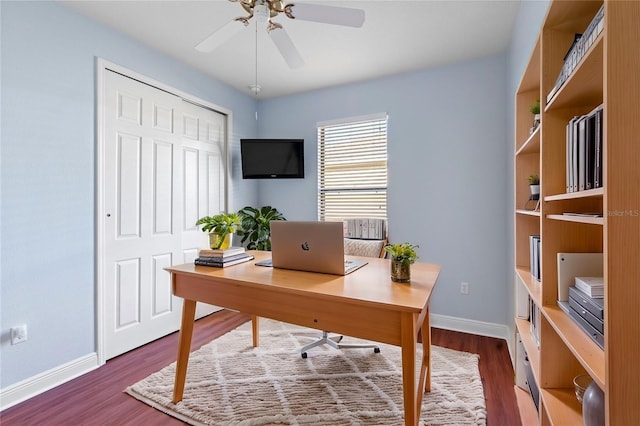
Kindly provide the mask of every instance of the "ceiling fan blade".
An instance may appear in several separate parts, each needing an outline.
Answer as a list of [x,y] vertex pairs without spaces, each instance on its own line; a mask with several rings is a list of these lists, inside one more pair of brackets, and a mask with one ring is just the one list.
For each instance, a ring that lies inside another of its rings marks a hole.
[[359,9],[303,3],[297,4],[290,4],[285,7],[287,14],[290,18],[323,23],[354,27],[360,27],[363,25],[365,18],[364,10]]
[[214,32],[196,45],[195,49],[201,52],[207,53],[211,52],[224,43],[243,30],[246,26],[242,21],[234,20],[229,22]]
[[271,38],[290,68],[295,69],[304,65],[304,61],[289,36],[283,28],[275,28],[268,32]]

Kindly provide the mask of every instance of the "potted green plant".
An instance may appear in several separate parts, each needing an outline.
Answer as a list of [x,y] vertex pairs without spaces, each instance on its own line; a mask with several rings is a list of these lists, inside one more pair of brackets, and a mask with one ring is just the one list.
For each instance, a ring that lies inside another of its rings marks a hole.
[[209,232],[209,237],[211,249],[225,249],[231,246],[231,235],[236,232],[240,223],[240,219],[237,213],[221,213],[213,216],[206,216],[199,219],[196,223],[196,225],[202,225],[202,232]]
[[540,190],[540,180],[538,174],[533,174],[528,177],[528,182],[530,187],[531,195],[531,199],[537,199],[539,198]]
[[418,258],[418,253],[414,250],[420,246],[405,242],[403,243],[385,245],[385,251],[391,255],[391,280],[395,282],[410,282],[410,265],[414,263]]
[[277,209],[270,206],[264,206],[258,209],[253,207],[248,206],[241,209],[238,213],[241,225],[238,231],[238,235],[242,237],[241,243],[244,244],[248,239],[247,249],[254,250],[262,250],[271,251],[270,226],[270,222],[276,220],[286,220],[284,216]]
[[530,107],[530,111],[534,116],[533,122],[531,130],[531,134],[535,130],[540,123],[541,119],[540,110],[540,101],[538,98]]

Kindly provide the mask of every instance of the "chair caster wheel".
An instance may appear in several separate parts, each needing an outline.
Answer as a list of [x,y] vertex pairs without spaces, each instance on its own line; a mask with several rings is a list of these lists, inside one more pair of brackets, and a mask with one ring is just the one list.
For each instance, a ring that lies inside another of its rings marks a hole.
[[374,349],[374,353],[380,353],[381,351],[379,347],[375,347]]
[[307,353],[305,352],[304,351],[301,355],[302,358],[305,359],[307,358]]

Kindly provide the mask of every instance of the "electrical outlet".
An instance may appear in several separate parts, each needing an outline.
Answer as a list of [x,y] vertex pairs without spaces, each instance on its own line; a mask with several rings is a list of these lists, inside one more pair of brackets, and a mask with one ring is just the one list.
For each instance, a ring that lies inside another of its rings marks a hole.
[[469,283],[465,282],[462,282],[460,288],[460,293],[463,294],[468,295],[469,293]]
[[27,341],[27,326],[28,325],[24,324],[11,328],[11,344],[13,345]]

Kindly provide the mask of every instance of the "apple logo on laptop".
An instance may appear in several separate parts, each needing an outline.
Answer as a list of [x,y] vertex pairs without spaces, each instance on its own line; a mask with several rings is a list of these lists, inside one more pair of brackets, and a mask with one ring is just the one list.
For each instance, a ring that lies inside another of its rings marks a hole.
[[309,251],[310,249],[308,242],[303,242],[305,243],[301,244],[301,247],[303,251]]

